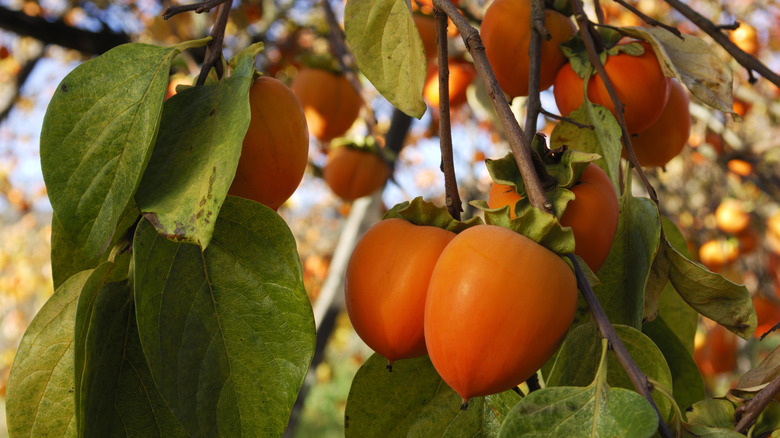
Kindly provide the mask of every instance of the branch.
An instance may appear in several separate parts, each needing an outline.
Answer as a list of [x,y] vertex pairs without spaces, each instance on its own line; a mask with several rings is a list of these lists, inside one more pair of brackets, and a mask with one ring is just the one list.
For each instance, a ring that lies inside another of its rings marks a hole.
[[541,110],[540,91],[541,54],[542,36],[548,41],[552,38],[544,25],[544,0],[531,0],[530,20],[529,24],[531,28],[529,46],[529,79],[528,98],[526,111],[525,130],[525,141],[530,144],[536,131],[536,124],[538,116]]
[[[623,142],[626,150],[626,154],[629,161],[637,171],[650,197],[657,206],[659,203],[655,190],[650,183],[643,171],[634,152],[626,125],[624,115],[624,105],[620,100],[606,72],[597,52],[594,40],[590,31],[592,24],[585,15],[582,7],[582,3],[578,0],[571,0],[571,4],[580,29],[580,33],[586,46],[590,62],[594,67],[602,80],[608,92],[613,103],[616,118],[621,128]],[[584,82],[587,84],[588,79]]]
[[613,351],[634,385],[638,393],[645,397],[657,413],[659,420],[659,431],[662,437],[673,437],[662,417],[651,395],[652,386],[649,382],[647,376],[643,374],[631,357],[615,330],[609,321],[607,316],[600,304],[577,260],[572,254],[566,254],[574,267],[578,287],[602,336],[608,340]]
[[778,376],[762,389],[752,398],[736,409],[735,416],[738,422],[734,430],[739,433],[743,433],[755,423],[759,416],[780,391],[780,376]]
[[6,8],[0,7],[0,27],[11,32],[24,36],[28,36],[37,39],[46,44],[54,44],[90,55],[99,55],[118,45],[130,42],[130,37],[125,34],[115,33],[106,28],[99,32],[93,32],[68,26],[62,19],[51,22],[43,18],[29,16],[20,11],[13,11]]
[[771,70],[757,59],[753,56],[745,52],[730,40],[726,34],[722,33],[719,27],[679,0],[664,0],[671,6],[692,22],[711,37],[718,43],[741,65],[748,70],[751,84],[756,81],[752,74],[753,70],[780,88],[780,76]]
[[627,9],[637,16],[650,26],[659,27],[663,28],[677,36],[677,37],[682,38],[682,34],[676,27],[665,24],[650,17],[643,13],[639,10],[625,1],[623,0],[613,0]]
[[538,176],[534,168],[530,143],[526,141],[524,134],[513,114],[496,79],[485,53],[485,49],[477,30],[470,25],[449,0],[433,0],[434,7],[443,10],[458,29],[467,49],[472,57],[478,74],[486,89],[505,133],[523,179],[531,205],[548,213],[552,213],[552,205],[547,199]]
[[163,11],[162,17],[166,20],[178,14],[193,11],[196,13],[208,12],[212,9],[221,5],[222,4],[227,2],[229,0],[206,0],[208,1],[198,2],[192,4],[171,6],[167,8]]
[[438,59],[439,112],[439,133],[441,153],[441,167],[445,180],[445,202],[449,213],[455,220],[461,220],[462,204],[459,194],[455,174],[451,131],[449,92],[449,77],[448,62],[447,29],[448,24],[447,16],[441,9],[434,7],[434,13]]
[[202,65],[200,73],[196,83],[198,85],[204,85],[211,68],[214,67],[219,78],[223,73],[222,59],[223,55],[222,53],[224,36],[230,13],[231,5],[226,2],[218,7],[218,9],[216,21],[211,32],[212,40],[208,43],[206,56]]

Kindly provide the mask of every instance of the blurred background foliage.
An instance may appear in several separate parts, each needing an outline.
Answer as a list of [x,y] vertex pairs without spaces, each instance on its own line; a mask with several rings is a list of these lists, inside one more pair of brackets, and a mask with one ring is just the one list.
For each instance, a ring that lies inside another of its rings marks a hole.
[[[3,400],[8,373],[21,336],[32,318],[52,292],[50,263],[51,210],[41,176],[38,151],[39,135],[46,107],[57,84],[73,67],[117,44],[129,41],[168,45],[208,35],[212,15],[187,13],[163,21],[161,13],[170,3],[153,0],[0,0],[0,437],[6,435]],[[756,300],[760,326],[755,339],[747,343],[703,320],[697,338],[697,360],[711,394],[721,395],[780,342],[780,335],[773,333],[761,341],[757,338],[780,319],[780,89],[761,78],[751,85],[748,73],[733,61],[735,100],[733,109],[743,117],[741,122],[691,101],[692,127],[687,148],[664,168],[647,171],[660,200],[663,213],[678,225],[688,241],[691,252],[713,270],[738,283],[746,284]],[[267,47],[257,60],[258,69],[289,84],[306,61],[330,53],[329,29],[320,3],[312,0],[235,0],[225,40],[226,57],[253,42],[263,41]],[[319,175],[326,158],[327,146],[312,138],[309,170],[297,193],[279,210],[296,236],[307,292],[316,303],[351,205],[333,196]],[[353,375],[371,352],[354,334],[344,313],[338,315],[321,362],[312,369],[312,383],[295,436],[342,436],[344,405]],[[468,103],[455,109],[452,117],[456,168],[463,202],[485,198],[490,182],[482,159],[502,157],[508,148],[484,103],[479,87],[472,83],[467,91]],[[437,120],[429,110],[421,120],[414,120],[397,163],[393,181],[387,184],[382,197],[385,208],[420,195],[442,204],[444,183],[439,167]],[[780,70],[780,6],[772,0],[691,0],[687,4],[717,24],[744,23],[730,35],[732,39],[775,71]],[[695,27],[661,1],[645,0],[629,2],[645,13],[686,33],[701,34]],[[204,53],[195,49],[179,56],[171,72],[171,83],[193,83]],[[607,23],[630,26],[643,24],[635,15],[611,0],[602,1]],[[392,116],[392,108],[363,81],[381,133],[387,130]],[[471,0],[460,3],[472,20],[479,20],[486,6],[485,0]],[[556,121],[541,117],[536,128],[549,134]],[[349,133],[360,137],[369,131],[360,118]],[[556,111],[550,91],[542,94],[544,109]],[[454,53],[464,52],[462,42],[457,36],[448,42]],[[338,18],[343,15],[343,2],[330,2]],[[522,114],[522,99],[513,106]],[[727,59],[726,53],[703,35]],[[475,212],[465,205],[467,217]],[[420,11],[431,12],[424,4]]]

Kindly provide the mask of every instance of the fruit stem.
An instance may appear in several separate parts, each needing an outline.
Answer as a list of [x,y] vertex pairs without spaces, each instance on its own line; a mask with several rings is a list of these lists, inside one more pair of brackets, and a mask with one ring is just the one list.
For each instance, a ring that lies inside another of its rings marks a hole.
[[608,319],[606,314],[601,306],[586,277],[573,254],[566,254],[574,268],[578,287],[602,336],[607,339],[616,356],[634,385],[638,393],[644,396],[657,413],[659,420],[659,432],[662,437],[667,438],[672,436],[651,395],[652,386],[649,382],[647,377],[639,368],[630,355]]
[[464,411],[468,409],[468,405],[469,399],[463,398],[462,399],[462,403],[460,407],[460,410]]
[[718,29],[718,26],[679,0],[665,0],[665,2],[675,9],[692,22],[711,37],[718,43],[742,66],[747,69],[751,84],[755,82],[752,72],[755,71],[780,88],[780,75],[774,72],[756,58],[741,49],[729,39],[729,37]]
[[[590,30],[592,24],[585,14],[580,0],[571,0],[570,2],[579,26],[580,34],[585,44],[590,62],[596,70],[608,92],[613,103],[615,116],[621,128],[622,138],[628,159],[639,175],[650,197],[657,206],[659,203],[655,190],[647,178],[634,152],[626,125],[624,114],[625,108],[605,70],[604,66],[599,57],[597,48]],[[620,191],[621,195],[625,189],[621,183]]]
[[439,112],[439,133],[441,153],[441,170],[444,174],[445,184],[445,201],[448,212],[455,220],[460,220],[463,209],[459,194],[455,175],[451,129],[449,94],[449,74],[448,63],[447,30],[448,23],[447,16],[441,9],[434,7],[434,13],[438,58]]
[[434,7],[444,11],[458,29],[466,47],[473,59],[475,67],[497,114],[521,173],[531,205],[541,210],[552,214],[552,205],[546,197],[541,183],[533,164],[532,154],[535,154],[510,108],[504,94],[499,85],[487,58],[484,46],[477,30],[467,22],[450,0],[433,0]]

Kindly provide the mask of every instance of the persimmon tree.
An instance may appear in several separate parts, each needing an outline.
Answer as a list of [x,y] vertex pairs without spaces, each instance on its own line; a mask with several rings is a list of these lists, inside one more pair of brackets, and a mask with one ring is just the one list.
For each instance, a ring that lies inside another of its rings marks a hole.
[[[671,436],[750,433],[758,437],[780,428],[774,396],[779,390],[776,353],[742,379],[738,397],[707,399],[692,353],[699,314],[744,338],[752,337],[758,321],[748,289],[693,261],[679,228],[662,211],[657,193],[632,148],[635,126],[627,125],[632,76],[614,59],[652,58],[658,67],[657,83],[668,88],[676,80],[700,104],[730,115],[733,105],[731,69],[707,42],[632,10],[649,25],[615,27],[591,20],[580,3],[531,1],[529,22],[513,23],[528,28],[528,101],[522,128],[494,74],[475,24],[480,19],[447,0],[433,0],[432,6],[437,36],[438,102],[437,116],[446,194],[443,208],[419,199],[390,208],[385,217],[458,233],[436,253],[428,299],[400,306],[425,321],[398,322],[424,328],[433,363],[417,338],[412,353],[372,355],[354,377],[346,407],[345,435],[358,437],[388,434],[408,436],[464,435]],[[168,47],[134,43],[118,46],[76,68],[60,83],[48,109],[41,138],[41,164],[53,210],[52,265],[55,292],[30,325],[17,352],[8,382],[7,417],[11,436],[281,436],[315,352],[315,320],[304,288],[301,262],[291,230],[275,208],[229,194],[250,125],[250,88],[260,74],[255,64],[264,44],[251,44],[224,60],[223,43],[231,5],[221,1],[168,8],[165,17],[217,8],[211,37]],[[354,91],[360,92],[359,72],[400,112],[419,118],[428,109],[423,94],[431,60],[416,26],[411,5],[399,0],[348,0],[344,15],[346,43],[329,5],[325,7],[337,64]],[[492,179],[515,193],[510,203],[496,207],[475,200],[480,215],[461,221],[463,207],[456,179],[450,128],[448,26],[456,27],[512,152],[504,158],[486,160]],[[618,202],[617,224],[605,260],[586,264],[575,247],[582,241],[563,218],[591,166],[598,168]],[[576,104],[566,110],[547,139],[535,134],[540,102],[545,6],[576,26],[577,33],[557,48],[566,58]],[[714,24],[677,0],[666,2],[724,47],[741,65],[780,86],[777,75],[733,43]],[[172,62],[182,51],[206,46],[206,55],[196,82],[166,99]],[[404,142],[374,122],[369,105],[362,101],[369,143],[388,169]],[[376,286],[398,281],[372,262],[392,263],[393,255],[350,263],[349,275]],[[361,330],[382,332],[372,315],[360,315]],[[361,296],[356,313],[373,306],[371,297]],[[568,289],[555,296],[545,296],[545,286]],[[566,311],[556,313],[557,296],[566,297]],[[501,277],[515,265],[523,275]],[[392,239],[372,250],[392,250]],[[637,178],[645,195],[631,189]],[[574,283],[582,297],[575,307]],[[479,276],[471,275],[470,265],[479,266]],[[646,128],[655,121],[639,115]],[[284,117],[268,113],[275,125]],[[477,347],[487,343],[496,355]],[[612,76],[616,68],[628,81]],[[666,105],[658,103],[656,120]],[[513,286],[501,291],[502,279]],[[595,15],[604,21],[597,1]]]

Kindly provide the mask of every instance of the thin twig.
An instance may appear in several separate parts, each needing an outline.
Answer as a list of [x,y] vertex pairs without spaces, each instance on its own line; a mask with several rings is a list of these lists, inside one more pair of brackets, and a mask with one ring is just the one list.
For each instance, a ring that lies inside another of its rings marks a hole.
[[729,39],[727,35],[721,32],[718,26],[679,0],[664,0],[671,6],[692,22],[711,37],[719,44],[741,65],[748,70],[751,84],[756,81],[751,72],[756,72],[780,88],[780,75],[774,72],[756,58],[741,49]]
[[433,0],[434,6],[444,11],[458,29],[467,49],[472,57],[478,74],[485,87],[498,116],[523,179],[531,205],[552,214],[552,205],[547,198],[533,164],[532,151],[530,145],[525,139],[524,133],[514,116],[496,79],[485,53],[485,49],[477,30],[470,25],[449,0]]
[[370,132],[374,135],[378,135],[376,121],[372,107],[363,92],[363,88],[357,76],[354,72],[356,63],[354,57],[347,47],[346,39],[330,4],[328,0],[322,0],[322,4],[325,15],[330,31],[331,49],[345,75],[357,93],[361,96],[365,110],[364,115],[364,119]]
[[583,124],[569,118],[556,114],[550,112],[542,108],[540,112],[545,116],[556,120],[571,124],[579,128],[595,129],[594,126],[587,124]]
[[200,13],[207,12],[216,7],[228,1],[229,0],[209,0],[186,5],[179,5],[171,6],[165,9],[162,16],[166,20],[178,14],[193,11]]
[[621,128],[623,142],[625,146],[627,157],[629,161],[637,171],[651,199],[658,205],[658,201],[656,193],[643,171],[634,152],[630,139],[630,135],[627,129],[624,116],[624,105],[620,100],[600,60],[591,32],[587,30],[591,28],[592,24],[585,15],[582,7],[582,3],[578,0],[571,0],[571,4],[580,29],[580,33],[586,46],[590,62],[594,67],[599,75],[609,94],[613,104],[615,116]]
[[605,313],[575,257],[570,254],[566,255],[574,266],[578,287],[602,336],[607,339],[617,358],[625,370],[638,393],[645,397],[657,413],[659,420],[659,431],[662,437],[673,437],[651,395],[652,386],[648,381],[647,376],[641,371],[628,352]]
[[682,34],[676,27],[668,25],[652,18],[648,16],[630,4],[623,0],[613,0],[624,7],[637,16],[650,26],[659,27],[663,28],[672,33],[678,37],[682,38]]
[[756,394],[749,400],[736,408],[735,417],[738,421],[734,431],[739,433],[743,433],[755,423],[759,416],[780,391],[780,376],[778,376]]
[[438,49],[438,70],[439,104],[438,112],[439,122],[439,133],[441,153],[441,170],[444,174],[445,184],[445,202],[449,213],[455,220],[460,220],[462,210],[462,204],[459,194],[455,174],[450,115],[448,54],[447,41],[447,29],[448,23],[447,16],[440,8],[434,7],[434,15],[437,45]]
[[208,43],[206,56],[203,62],[200,73],[197,80],[196,85],[204,85],[210,70],[214,66],[218,77],[223,75],[222,52],[225,31],[230,13],[231,5],[226,2],[218,7],[216,20],[211,32],[212,40]]
[[525,139],[527,143],[531,143],[535,134],[538,116],[541,110],[540,91],[541,54],[542,38],[543,35],[548,42],[552,37],[544,26],[545,13],[544,12],[544,0],[531,0],[530,24],[531,28],[529,44],[529,73],[528,96],[526,111],[526,118],[524,126],[525,130]]

